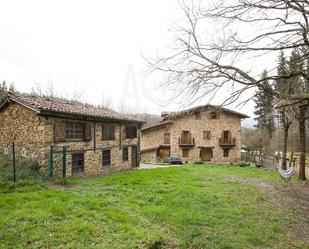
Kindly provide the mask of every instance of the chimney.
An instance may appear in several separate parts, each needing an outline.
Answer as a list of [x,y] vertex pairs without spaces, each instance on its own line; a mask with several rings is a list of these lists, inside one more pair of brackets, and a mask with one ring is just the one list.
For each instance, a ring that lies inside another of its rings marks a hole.
[[161,117],[164,118],[172,114],[172,112],[161,112]]

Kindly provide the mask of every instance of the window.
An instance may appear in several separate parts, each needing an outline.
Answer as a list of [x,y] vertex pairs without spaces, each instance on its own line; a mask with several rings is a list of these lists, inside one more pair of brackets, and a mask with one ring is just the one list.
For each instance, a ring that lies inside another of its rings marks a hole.
[[77,154],[72,154],[72,175],[78,174],[79,173],[83,173],[84,171],[84,154],[82,153],[75,153]]
[[196,113],[195,111],[195,118],[196,120],[200,120],[201,118],[201,114],[198,110]]
[[84,139],[84,133],[85,127],[83,123],[70,122],[66,122],[68,123],[65,123],[65,135],[66,139]]
[[207,140],[211,139],[211,131],[203,131],[203,138],[204,140],[209,139]]
[[170,133],[164,133],[164,144],[170,144]]
[[104,124],[102,127],[102,140],[104,141],[108,141],[115,140],[115,127],[112,125],[108,124]]
[[224,148],[223,151],[223,157],[229,157],[229,149],[228,148]]
[[138,137],[137,136],[137,128],[134,126],[127,126],[126,129],[126,138],[130,139]]
[[188,158],[189,156],[189,149],[183,149],[183,158]]
[[213,119],[218,119],[218,115],[217,112],[211,112],[210,114],[210,118]]
[[102,166],[110,166],[111,164],[111,158],[110,153],[111,155],[110,150],[111,149],[105,149],[104,151],[103,149],[102,156]]
[[129,158],[128,147],[123,147],[122,152],[123,150],[123,160],[124,162],[129,160]]

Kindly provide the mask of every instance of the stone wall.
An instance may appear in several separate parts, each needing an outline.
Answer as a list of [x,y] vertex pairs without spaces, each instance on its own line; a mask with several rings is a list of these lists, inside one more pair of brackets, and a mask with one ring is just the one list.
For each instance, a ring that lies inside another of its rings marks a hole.
[[44,166],[47,155],[49,144],[48,134],[46,131],[45,117],[40,117],[33,111],[18,104],[14,103],[10,103],[0,111],[0,153],[11,153],[11,144],[15,142],[17,156],[29,157],[38,161],[42,165]]
[[[142,151],[152,146],[154,147],[163,144],[163,137],[165,132],[169,132],[171,139],[171,155],[181,157],[185,161],[192,162],[201,160],[200,157],[200,147],[213,147],[213,155],[212,162],[232,162],[240,160],[241,140],[241,122],[239,116],[238,116],[224,112],[219,112],[219,119],[210,119],[210,114],[211,110],[208,109],[201,112],[200,119],[196,119],[194,114],[188,114],[184,116],[181,116],[176,119],[172,120],[172,124],[166,127],[159,127],[156,129],[147,130],[142,132],[141,143],[141,151]],[[236,138],[236,145],[229,150],[229,157],[223,157],[223,148],[219,146],[219,139],[221,136],[223,130],[230,130],[233,138]],[[189,131],[195,140],[195,146],[186,148],[189,149],[189,158],[183,158],[183,150],[179,145],[179,141],[182,131]],[[151,151],[153,152],[142,153],[141,160],[147,160],[148,158],[152,158],[156,156],[156,151]],[[211,139],[203,139],[203,131],[211,131]]]
[[155,148],[154,150],[148,151],[144,151],[146,152],[141,151],[141,162],[156,162],[157,160],[157,152]]
[[[48,117],[38,116],[35,112],[16,103],[11,103],[0,111],[0,120],[1,124],[0,131],[0,153],[9,153],[11,143],[15,141],[17,154],[23,156],[33,158],[39,162],[43,169],[47,169],[50,146],[54,145],[54,159],[55,175],[61,175],[61,156],[61,152],[62,146],[67,146],[67,176],[72,176],[72,154],[77,153],[84,153],[85,163],[85,171],[83,175],[90,175],[105,174],[110,172],[128,169],[132,167],[132,151],[131,146],[139,144],[139,138],[129,139],[125,139],[125,124],[114,124],[115,128],[115,140],[111,141],[102,141],[102,122],[90,122],[81,120],[63,119],[52,117]],[[54,125],[59,122],[65,122],[67,121],[87,123],[91,126],[91,141],[76,141],[54,142]],[[102,167],[102,149],[111,149],[111,165]],[[129,153],[129,161],[122,162],[122,147],[128,147]],[[138,128],[138,137],[140,132]]]
[[156,147],[159,145],[164,144],[164,133],[170,133],[170,129],[172,124],[167,124],[163,126],[162,126],[158,129],[152,129],[148,131],[143,132],[142,134],[141,145],[141,149],[143,150],[151,148]]
[[[54,142],[54,133],[53,128],[55,123],[60,122],[73,122],[77,120],[53,118],[55,117],[49,117],[47,121],[48,132],[50,135],[51,144],[60,148],[63,146],[67,146],[67,176],[72,176],[72,155],[76,153],[84,153],[85,162],[84,163],[85,171],[83,175],[91,175],[106,174],[110,172],[132,168],[132,152],[131,145],[138,145],[138,138],[130,139],[125,139],[125,124],[109,123],[107,124],[113,124],[115,128],[115,140],[109,141],[102,141],[102,123],[100,122],[76,121],[78,122],[87,123],[91,128],[91,140],[87,141],[76,141]],[[111,149],[111,166],[102,166],[102,149]],[[129,160],[125,162],[122,161],[122,147],[128,147],[129,153]],[[93,138],[95,133],[95,139]],[[139,136],[139,129],[138,134]]]

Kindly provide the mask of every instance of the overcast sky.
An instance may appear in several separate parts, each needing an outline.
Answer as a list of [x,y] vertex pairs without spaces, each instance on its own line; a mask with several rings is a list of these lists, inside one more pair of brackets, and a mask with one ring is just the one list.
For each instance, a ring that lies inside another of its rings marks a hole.
[[[16,89],[20,91],[30,92],[32,88],[40,87],[45,90],[51,82],[57,94],[66,97],[70,96],[75,92],[83,92],[81,100],[94,104],[101,104],[110,98],[114,107],[118,108],[122,105],[130,106],[131,110],[143,112],[155,113],[182,108],[178,103],[171,102],[168,106],[165,101],[168,97],[167,91],[156,86],[158,82],[164,81],[165,74],[154,79],[147,71],[147,66],[141,55],[153,56],[158,52],[164,51],[173,41],[173,35],[169,30],[176,21],[181,17],[182,13],[176,0],[115,0],[111,1],[93,0],[84,1],[72,0],[58,0],[48,1],[36,0],[18,1],[12,0],[8,1],[0,0],[0,81],[5,80],[9,83],[14,82]],[[254,104],[250,103],[239,110],[252,116]]]

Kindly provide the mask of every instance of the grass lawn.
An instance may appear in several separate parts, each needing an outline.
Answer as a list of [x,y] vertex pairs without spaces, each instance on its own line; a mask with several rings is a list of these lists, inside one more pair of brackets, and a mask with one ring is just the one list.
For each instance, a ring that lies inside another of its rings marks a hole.
[[[309,248],[308,241],[297,227],[308,224],[309,220],[300,221],[296,211],[287,212],[276,195],[271,193],[270,186],[286,187],[277,174],[267,172],[261,169],[221,166],[187,165],[189,166],[143,170],[135,170],[113,174],[104,177],[87,179],[70,179],[69,183],[74,187],[59,189],[51,189],[45,186],[25,186],[10,190],[4,188],[0,189],[0,248],[137,248],[275,248]],[[283,195],[283,199],[288,197]]]

